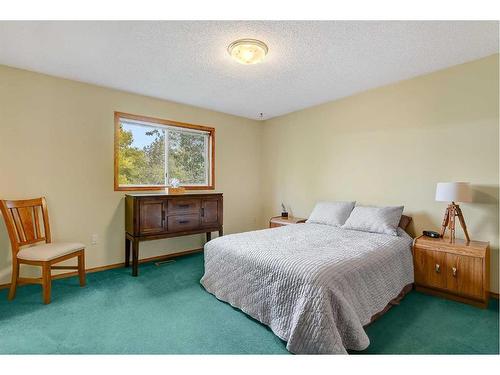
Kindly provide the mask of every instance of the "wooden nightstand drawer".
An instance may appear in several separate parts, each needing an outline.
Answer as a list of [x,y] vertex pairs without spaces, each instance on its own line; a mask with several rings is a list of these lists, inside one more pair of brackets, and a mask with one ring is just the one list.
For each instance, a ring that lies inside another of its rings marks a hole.
[[415,240],[413,251],[415,279],[415,283],[418,290],[483,307],[487,307],[489,295],[489,243],[477,241],[466,242],[459,240],[450,244],[447,239],[432,239],[421,236]]
[[446,256],[447,271],[446,269],[447,279],[447,288],[459,294],[477,298],[482,298],[483,290],[483,261],[481,258],[456,255],[448,253]]
[[414,263],[415,281],[417,284],[439,288],[446,288],[447,281],[446,272],[446,253],[430,250],[428,250],[416,247],[414,250]]

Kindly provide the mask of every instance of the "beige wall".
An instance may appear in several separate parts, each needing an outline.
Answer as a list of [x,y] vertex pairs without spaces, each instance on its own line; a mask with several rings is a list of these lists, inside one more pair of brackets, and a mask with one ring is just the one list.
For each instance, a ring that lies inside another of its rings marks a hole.
[[[0,197],[7,199],[33,197],[43,195],[47,197],[54,240],[79,241],[87,245],[87,268],[123,262],[124,224],[124,193],[113,190],[113,111],[120,111],[216,127],[216,190],[224,193],[224,209],[225,233],[231,233],[255,229],[260,216],[260,171],[261,123],[224,114],[151,98],[0,66]],[[141,243],[141,256],[145,257],[202,246],[203,234],[175,239]],[[0,219],[0,284],[8,282],[10,277],[10,248],[4,222]],[[94,232],[100,238],[96,246],[91,245],[91,236]]]
[[[47,195],[55,240],[80,241],[87,244],[87,266],[92,267],[122,262],[124,222],[123,192],[113,192],[113,110],[212,126],[216,127],[216,190],[225,193],[224,217],[226,234],[266,227],[269,217],[279,212],[282,201],[289,205],[293,214],[306,217],[317,200],[356,200],[362,204],[389,205],[404,204],[406,212],[414,217],[413,231],[417,233],[424,229],[438,229],[446,204],[434,201],[435,183],[441,181],[471,181],[475,191],[475,203],[462,205],[472,237],[492,242],[492,290],[498,291],[498,200],[499,196],[498,55],[377,89],[263,122],[253,121],[193,107],[0,66],[0,198],[19,198]],[[198,247],[203,244],[203,235],[148,242],[141,245],[143,257]],[[0,224],[0,284],[10,281],[10,254],[7,234],[2,220]],[[99,234],[99,243],[93,247],[90,240],[93,233]]]
[[473,239],[490,241],[492,245],[492,290],[498,292],[498,256],[499,234],[498,206],[499,190],[499,127],[498,54],[490,57],[377,89],[266,121],[263,140],[263,186],[265,199],[262,222],[280,210],[279,205],[283,200],[295,215],[307,217],[317,200],[356,200],[361,204],[386,205],[405,205],[405,211],[414,218],[413,232],[421,233],[422,229],[439,229],[446,203],[433,201],[436,183],[442,181],[471,181],[475,191],[475,202],[461,205]]

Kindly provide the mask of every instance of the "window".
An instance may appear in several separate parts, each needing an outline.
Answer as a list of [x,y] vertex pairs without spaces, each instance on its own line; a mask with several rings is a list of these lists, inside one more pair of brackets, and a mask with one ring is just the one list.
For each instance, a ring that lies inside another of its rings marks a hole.
[[115,112],[115,190],[159,190],[168,187],[173,178],[179,180],[181,186],[191,189],[214,189],[215,129],[208,127]]

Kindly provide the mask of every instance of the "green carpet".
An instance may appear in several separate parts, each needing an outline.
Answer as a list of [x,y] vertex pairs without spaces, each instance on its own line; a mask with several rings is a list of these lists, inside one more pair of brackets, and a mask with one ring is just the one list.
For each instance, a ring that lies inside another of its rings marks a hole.
[[[119,269],[89,274],[87,287],[79,288],[77,278],[54,280],[52,304],[46,306],[41,303],[40,286],[32,285],[18,288],[18,297],[12,302],[7,301],[7,290],[0,291],[0,353],[81,353],[126,354],[130,353],[225,354],[288,354],[284,343],[266,327],[204,291],[199,282],[203,272],[203,258],[202,253],[176,258],[176,262],[158,267],[151,263],[141,265],[139,278],[131,278],[129,269]],[[499,353],[498,301],[492,301],[488,310],[482,310],[470,306],[412,292],[400,304],[366,329],[372,343],[365,353]]]

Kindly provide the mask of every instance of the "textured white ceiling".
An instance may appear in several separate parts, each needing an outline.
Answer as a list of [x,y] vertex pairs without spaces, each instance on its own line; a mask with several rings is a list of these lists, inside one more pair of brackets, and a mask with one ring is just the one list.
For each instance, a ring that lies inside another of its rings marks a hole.
[[[2,64],[188,104],[255,119],[262,113],[269,118],[353,94],[361,91],[430,72],[490,55],[498,52],[499,37],[498,22],[471,21],[292,21],[180,21],[30,22],[4,22],[0,23],[0,64]],[[269,44],[269,54],[262,64],[244,66],[232,60],[226,50],[228,44],[237,38],[257,38]]]

